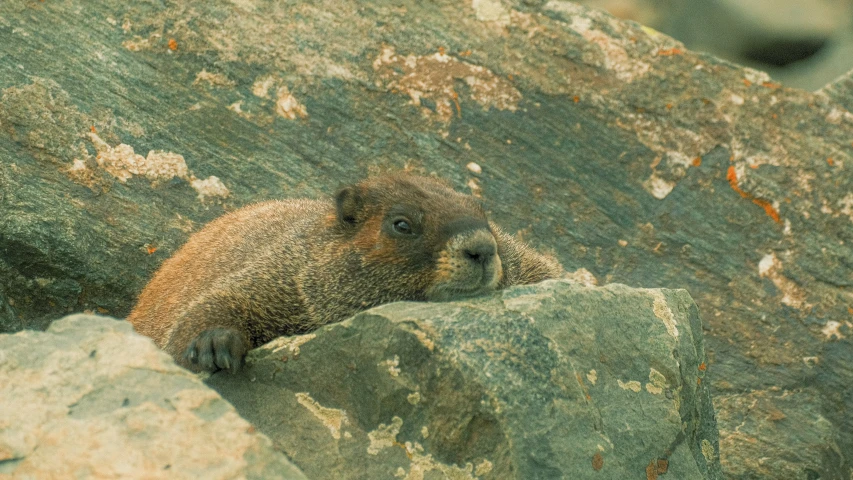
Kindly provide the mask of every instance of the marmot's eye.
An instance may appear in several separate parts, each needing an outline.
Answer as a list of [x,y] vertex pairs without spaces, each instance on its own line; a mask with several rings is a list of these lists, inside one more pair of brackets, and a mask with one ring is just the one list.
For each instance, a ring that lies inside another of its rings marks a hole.
[[399,219],[394,221],[393,226],[394,231],[398,233],[408,235],[413,233],[412,229],[408,221],[403,219]]

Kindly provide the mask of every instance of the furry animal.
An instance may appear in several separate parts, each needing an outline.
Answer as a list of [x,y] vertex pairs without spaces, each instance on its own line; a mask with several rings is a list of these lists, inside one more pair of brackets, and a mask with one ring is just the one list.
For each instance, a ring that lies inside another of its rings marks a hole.
[[128,319],[139,333],[149,336],[181,365],[194,371],[238,370],[248,350],[280,336],[307,332],[373,306],[401,300],[420,301],[449,300],[484,294],[511,285],[532,283],[559,276],[563,269],[554,258],[536,252],[489,222],[478,199],[456,192],[438,179],[400,173],[367,179],[339,190],[331,200],[290,199],[253,204],[218,218],[193,235],[184,246],[164,262],[140,296]]

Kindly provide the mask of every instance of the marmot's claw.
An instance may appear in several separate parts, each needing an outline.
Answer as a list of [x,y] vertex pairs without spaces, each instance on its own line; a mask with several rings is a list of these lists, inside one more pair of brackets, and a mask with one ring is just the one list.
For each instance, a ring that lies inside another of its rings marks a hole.
[[248,350],[248,346],[242,335],[234,329],[216,328],[204,331],[191,341],[184,354],[184,359],[189,363],[207,371],[229,370],[233,373],[239,370],[245,355]]

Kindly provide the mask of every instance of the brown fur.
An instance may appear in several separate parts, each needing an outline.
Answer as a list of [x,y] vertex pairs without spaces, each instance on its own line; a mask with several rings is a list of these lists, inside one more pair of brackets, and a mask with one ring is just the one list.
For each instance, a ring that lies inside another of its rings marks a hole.
[[[555,259],[535,252],[487,221],[481,206],[473,197],[457,193],[436,179],[400,174],[372,178],[339,191],[334,202],[297,199],[259,203],[220,217],[192,236],[184,246],[161,266],[140,296],[128,319],[139,333],[149,336],[184,366],[194,370],[237,369],[246,351],[281,335],[301,333],[345,318],[368,307],[400,300],[441,300],[475,295],[511,285],[531,283],[559,276],[562,270]],[[403,218],[417,234],[400,234],[394,225]]]

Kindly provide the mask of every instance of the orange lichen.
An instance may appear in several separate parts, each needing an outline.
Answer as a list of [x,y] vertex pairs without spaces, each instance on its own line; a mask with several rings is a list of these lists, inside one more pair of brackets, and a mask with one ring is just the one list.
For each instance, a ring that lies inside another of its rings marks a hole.
[[647,466],[645,470],[646,472],[646,476],[647,480],[657,480],[658,476],[657,467],[653,459]]
[[683,50],[682,50],[678,48],[671,48],[669,49],[662,49],[657,52],[658,57],[659,56],[672,56],[679,55],[683,54]]
[[461,117],[461,108],[460,104],[458,100],[458,93],[454,91],[453,91],[451,95],[451,98],[455,105],[455,107],[457,111],[457,115],[460,119]]
[[151,244],[145,244],[144,247],[146,252],[150,255],[156,252],[157,251],[157,247]]
[[90,129],[91,133],[97,133],[95,126],[90,126]]
[[781,88],[781,84],[766,81],[761,83],[761,85],[766,88],[775,89]]
[[673,107],[674,106],[670,103],[667,103],[669,104],[665,104],[667,105],[665,106],[667,110],[671,110]]
[[829,166],[834,166],[834,159],[831,157],[830,157],[826,160]]
[[764,209],[767,215],[771,217],[776,223],[781,223],[781,219],[779,213],[769,201],[759,198],[755,198],[750,194],[741,189],[738,184],[737,174],[734,166],[729,166],[726,177],[732,189],[738,193],[744,198],[750,199],[754,203]]
[[602,456],[600,452],[596,452],[593,456],[592,461],[593,470],[598,471],[602,469],[604,461]]
[[743,79],[743,82],[745,86],[750,87],[752,84],[752,82],[747,79]]
[[778,212],[772,205],[769,201],[763,199],[753,198],[752,201],[764,209],[767,215],[771,217],[776,223],[781,223],[781,219]]
[[703,372],[706,371],[707,367],[706,363],[704,362],[703,362],[699,365],[698,369]]
[[175,51],[178,49],[178,45],[176,40],[172,38],[168,40],[168,48],[173,51]]
[[574,103],[578,103],[580,99],[577,95],[573,97],[573,101]]
[[413,458],[412,453],[409,448],[408,449],[406,445],[395,440],[392,443],[393,446],[398,447],[403,449],[407,456],[410,460]]
[[701,166],[702,160],[702,158],[701,157],[697,157],[693,159],[692,164],[694,167],[698,167]]
[[655,480],[659,477],[657,475],[666,474],[668,470],[668,460],[664,459],[652,459],[649,463],[646,468],[646,476],[648,480]]
[[741,195],[743,197],[747,199],[750,195],[739,188],[738,183],[737,174],[734,166],[729,166],[727,173],[726,178],[730,184],[732,189]]

